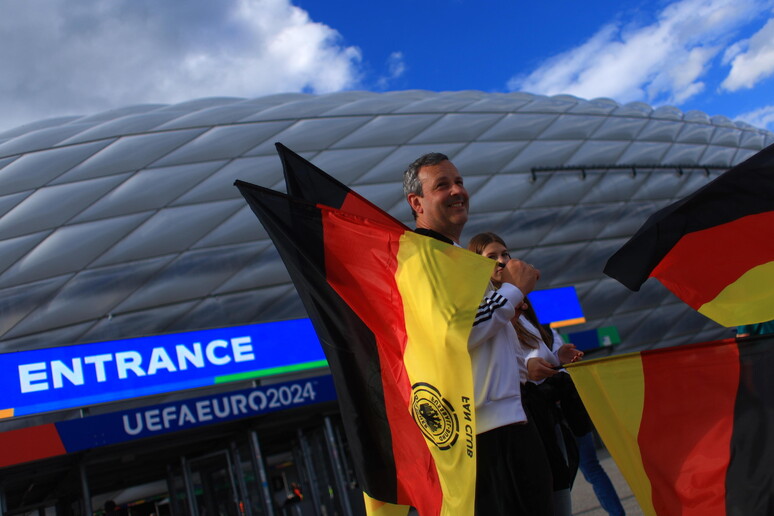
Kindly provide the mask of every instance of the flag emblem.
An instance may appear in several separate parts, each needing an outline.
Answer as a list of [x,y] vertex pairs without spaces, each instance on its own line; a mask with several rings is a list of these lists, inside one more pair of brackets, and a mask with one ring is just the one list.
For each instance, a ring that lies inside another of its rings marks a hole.
[[453,406],[445,399],[435,387],[427,383],[417,383],[412,386],[412,416],[426,438],[434,444],[441,450],[447,450],[455,444],[459,435],[459,422]]

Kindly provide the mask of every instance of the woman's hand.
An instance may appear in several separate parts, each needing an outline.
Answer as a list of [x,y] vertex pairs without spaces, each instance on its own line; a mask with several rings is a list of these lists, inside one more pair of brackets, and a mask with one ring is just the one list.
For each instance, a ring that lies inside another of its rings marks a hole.
[[569,343],[567,344],[563,344],[557,352],[556,354],[561,364],[564,364],[576,362],[584,356],[584,353],[576,348],[574,344]]
[[517,325],[517,323],[520,317],[528,308],[528,306],[526,302],[522,302],[522,303],[516,306],[515,309],[515,314],[511,321],[515,328]]
[[534,382],[540,381],[554,375],[559,371],[553,369],[552,364],[540,357],[532,357],[527,362],[527,373],[528,379]]

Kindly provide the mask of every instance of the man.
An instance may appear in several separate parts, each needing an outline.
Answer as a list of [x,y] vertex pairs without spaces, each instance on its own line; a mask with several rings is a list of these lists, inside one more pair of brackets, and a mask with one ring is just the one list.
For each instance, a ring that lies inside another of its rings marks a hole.
[[[539,271],[522,261],[513,259],[501,264],[502,287],[487,293],[478,310],[469,340],[469,347],[474,374],[477,417],[477,460],[476,513],[480,516],[515,515],[532,516],[553,516],[552,480],[547,457],[536,428],[523,411],[520,392],[524,367],[512,321],[523,304],[524,296],[532,291],[539,276]],[[403,189],[416,223],[416,232],[459,246],[461,234],[468,219],[469,197],[461,175],[445,154],[429,153],[415,160],[404,173]],[[511,357],[510,362],[496,359],[504,354]],[[505,368],[507,374],[494,373]],[[498,391],[496,396],[491,395],[493,390]]]
[[463,185],[463,179],[456,168],[445,155],[438,153],[430,153],[421,157],[411,164],[404,174],[404,192],[416,222],[417,232],[459,245],[459,239],[468,217],[469,196]]

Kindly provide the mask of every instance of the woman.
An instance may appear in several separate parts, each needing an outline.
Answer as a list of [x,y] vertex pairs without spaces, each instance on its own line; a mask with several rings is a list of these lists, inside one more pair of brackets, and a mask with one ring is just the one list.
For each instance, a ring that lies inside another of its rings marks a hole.
[[[552,473],[554,516],[571,516],[570,489],[577,465],[577,449],[573,438],[565,439],[561,429],[561,415],[558,411],[556,403],[543,394],[537,385],[559,372],[554,368],[564,363],[574,362],[583,355],[572,344],[561,344],[559,339],[554,349],[549,348],[546,342],[553,343],[553,335],[536,322],[531,322],[525,314],[530,313],[534,317],[534,310],[525,299],[512,320],[512,324],[518,345],[524,354],[525,364],[522,370],[523,396],[522,400],[528,416],[536,425],[541,438],[541,444],[546,452]],[[468,249],[505,265],[510,259],[510,254],[504,241],[495,233],[481,233],[472,238],[468,245]],[[496,267],[491,279],[491,288],[499,288],[502,284],[502,267]]]
[[527,416],[522,406],[521,386],[527,380],[524,359],[512,321],[523,301],[523,294],[519,288],[503,280],[501,271],[496,267],[492,278],[498,285],[491,284],[481,304],[469,338],[469,350],[473,370],[476,417],[477,476],[476,489],[476,514],[480,516],[500,515],[553,516],[552,483],[550,466],[536,426]]

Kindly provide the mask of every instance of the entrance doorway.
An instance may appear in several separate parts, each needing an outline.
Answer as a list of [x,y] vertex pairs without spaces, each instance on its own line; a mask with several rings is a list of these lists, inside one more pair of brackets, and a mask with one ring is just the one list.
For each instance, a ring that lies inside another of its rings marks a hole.
[[233,473],[233,466],[228,451],[224,450],[191,460],[187,464],[188,469],[187,473],[192,485],[192,496],[194,508],[193,514],[197,516],[242,516],[244,512],[244,503],[239,495]]

